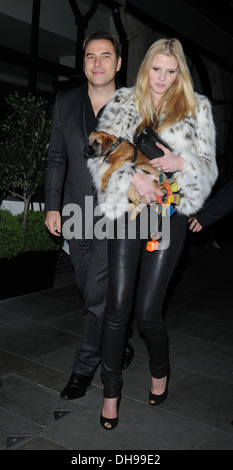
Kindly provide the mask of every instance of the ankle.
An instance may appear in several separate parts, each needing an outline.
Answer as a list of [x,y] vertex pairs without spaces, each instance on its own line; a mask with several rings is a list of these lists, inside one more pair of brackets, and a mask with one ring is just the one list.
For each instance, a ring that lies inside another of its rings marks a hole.
[[162,377],[164,378],[159,378],[159,379],[152,377],[152,379],[151,392],[156,395],[160,395],[160,394],[164,393],[166,386],[167,376]]
[[102,410],[102,415],[111,419],[117,417],[117,405],[118,397],[114,398],[104,398]]

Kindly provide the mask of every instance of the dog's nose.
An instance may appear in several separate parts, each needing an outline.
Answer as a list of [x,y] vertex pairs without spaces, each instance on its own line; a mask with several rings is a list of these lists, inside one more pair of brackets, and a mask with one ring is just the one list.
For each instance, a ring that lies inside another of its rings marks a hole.
[[86,144],[83,151],[84,156],[87,158],[93,157],[94,153],[93,147],[91,145],[87,144]]

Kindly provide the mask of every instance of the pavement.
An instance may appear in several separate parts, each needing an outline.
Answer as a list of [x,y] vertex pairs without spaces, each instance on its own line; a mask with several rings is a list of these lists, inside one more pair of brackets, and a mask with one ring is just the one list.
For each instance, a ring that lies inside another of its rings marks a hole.
[[[118,427],[110,432],[102,429],[99,422],[103,393],[99,368],[85,397],[72,401],[60,399],[60,393],[66,384],[72,371],[73,354],[81,339],[82,333],[81,321],[83,305],[74,282],[73,273],[68,255],[62,251],[59,256],[54,284],[50,289],[0,301],[0,450],[63,450],[81,453],[104,451],[143,453],[171,450],[233,450],[233,309],[232,305],[233,283],[233,242],[228,242],[217,247],[213,245],[202,247],[188,244],[168,291],[165,309],[169,338],[171,373],[168,398],[158,407],[151,407],[148,403],[150,380],[147,350],[135,323],[131,343],[135,350],[135,356],[129,368],[123,372],[123,387]],[[20,455],[10,452],[10,456],[18,459]]]

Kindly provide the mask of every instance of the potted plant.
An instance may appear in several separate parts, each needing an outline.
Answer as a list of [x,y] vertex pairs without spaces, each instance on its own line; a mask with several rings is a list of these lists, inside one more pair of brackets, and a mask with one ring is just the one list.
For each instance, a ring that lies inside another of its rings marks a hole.
[[2,123],[0,131],[1,142],[0,145],[0,172],[1,176],[0,189],[3,194],[9,194],[14,197],[18,198],[24,202],[24,209],[23,226],[25,229],[27,218],[27,214],[32,197],[44,184],[47,165],[47,154],[51,127],[52,111],[52,107],[46,100],[41,97],[36,97],[30,93],[24,97],[15,92],[6,99],[10,112]]
[[[46,274],[49,274],[49,270],[53,265],[53,277],[55,272],[57,254],[61,247],[62,240],[50,235],[44,223],[44,211],[29,211],[29,205],[34,195],[43,188],[47,169],[47,154],[51,127],[52,107],[45,99],[31,95],[21,96],[16,92],[8,97],[7,101],[10,111],[0,128],[0,172],[1,176],[0,183],[0,190],[3,195],[10,195],[24,202],[22,214],[9,216],[6,210],[0,210],[1,229],[0,234],[0,243],[2,247],[0,255],[5,281],[5,291],[0,298],[5,298],[51,287],[53,281],[51,273],[46,281]],[[9,282],[6,276],[9,272]]]
[[18,255],[24,248],[24,231],[21,223],[19,219],[12,214],[9,210],[2,210],[1,208],[0,213],[0,259],[10,259]]
[[27,214],[27,220],[26,227],[23,229],[23,219],[24,213],[13,215],[10,211],[6,210],[0,209],[0,268],[2,275],[1,280],[0,299],[4,299],[42,290],[52,287],[56,270],[57,255],[62,246],[63,240],[52,236],[48,231],[44,223],[44,215],[43,211],[35,211],[29,210]]

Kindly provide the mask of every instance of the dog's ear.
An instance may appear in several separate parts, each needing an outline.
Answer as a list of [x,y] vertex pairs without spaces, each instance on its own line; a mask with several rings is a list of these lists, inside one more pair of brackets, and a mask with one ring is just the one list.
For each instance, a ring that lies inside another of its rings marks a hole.
[[96,132],[91,132],[93,133],[90,133],[87,139],[87,143],[92,144],[95,139],[96,135]]
[[103,153],[107,152],[114,143],[114,141],[113,136],[110,135],[106,133],[103,137],[102,140],[102,151]]

